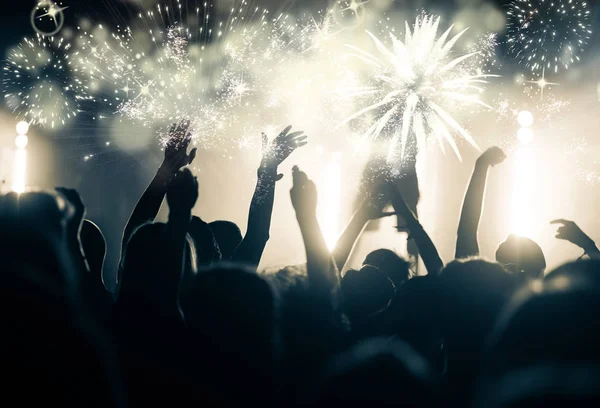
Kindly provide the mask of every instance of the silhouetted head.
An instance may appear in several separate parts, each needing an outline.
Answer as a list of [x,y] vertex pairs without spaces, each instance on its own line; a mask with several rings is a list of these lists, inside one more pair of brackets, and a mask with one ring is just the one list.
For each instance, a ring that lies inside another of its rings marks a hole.
[[543,278],[546,265],[546,261],[543,252],[539,245],[529,238],[517,236],[512,234],[498,247],[496,254],[496,260],[503,265],[510,272],[514,274],[521,274],[530,279],[536,279]]
[[188,323],[193,330],[218,341],[214,344],[231,345],[235,344],[239,347],[256,344],[271,344],[274,326],[274,298],[271,288],[267,282],[255,273],[238,266],[221,264],[199,272],[196,278],[184,311]]
[[585,279],[588,283],[588,284],[596,287],[600,287],[600,260],[596,259],[588,259],[584,260],[581,260],[577,262],[570,262],[559,267],[550,272],[545,276],[545,280],[550,281],[554,279],[563,277]]
[[237,246],[242,242],[243,237],[238,226],[234,222],[220,220],[209,223],[210,228],[219,247],[223,260],[230,260]]
[[427,362],[409,346],[402,342],[376,338],[354,347],[349,351],[338,356],[330,365],[310,405],[321,407],[352,406],[367,406],[371,407],[386,406],[417,407],[428,407],[435,406],[436,396],[438,390]]
[[437,277],[431,276],[417,276],[402,284],[397,290],[388,317],[396,335],[405,341],[426,358],[434,368],[441,371],[443,361],[441,351],[441,333],[439,328],[437,299],[438,299]]
[[363,265],[371,265],[376,267],[385,273],[392,281],[396,287],[398,287],[410,278],[410,262],[409,262],[391,250],[387,249],[378,249],[369,253],[363,262]]
[[574,276],[560,275],[543,282],[533,282],[519,292],[510,302],[497,324],[488,344],[489,354],[488,369],[495,373],[501,373],[535,364],[600,364],[600,321],[597,317],[600,313],[600,288],[586,276],[574,274]]
[[12,223],[17,223],[25,227],[34,227],[41,233],[58,238],[63,238],[63,230],[67,222],[73,214],[73,209],[71,205],[59,195],[53,192],[47,192],[37,191],[35,192],[27,192],[22,194],[10,193],[5,195],[0,198],[0,218],[3,222]]
[[106,253],[106,242],[100,228],[90,220],[85,219],[81,227],[80,238],[82,247],[92,274],[102,279],[102,271]]
[[[149,223],[139,227],[132,235],[126,246],[123,258],[121,279],[119,293],[119,299],[125,296],[144,300],[153,303],[159,303],[166,299],[173,299],[173,292],[178,292],[183,278],[190,274],[195,274],[195,266],[189,257],[193,250],[193,244],[190,238],[185,240],[185,257],[182,270],[175,270],[176,266],[165,265],[164,260],[166,243],[163,238],[166,224],[162,223]],[[179,279],[165,279],[165,274],[179,274]],[[178,282],[176,287],[165,287],[165,281]],[[169,267],[173,270],[163,270]],[[191,267],[194,271],[188,271]]]
[[350,321],[354,323],[363,322],[387,309],[395,295],[395,286],[389,277],[379,269],[373,266],[365,265],[359,270],[352,269],[347,271],[341,282],[341,289],[343,300],[343,308]]
[[501,310],[512,295],[517,286],[517,280],[512,276],[499,264],[476,258],[451,261],[441,272],[438,286],[440,301],[441,322],[446,340],[452,343],[456,342],[460,345],[465,345],[469,348],[482,346],[484,338],[492,327]]
[[0,197],[0,258],[5,266],[18,263],[38,268],[46,273],[46,275],[62,285],[76,283],[76,276],[73,272],[71,259],[64,250],[65,228],[66,223],[72,215],[73,208],[61,197],[55,193],[37,192],[30,192],[19,195],[12,193]]
[[[107,338],[92,326],[93,320],[83,313],[84,308],[75,303],[73,298],[65,295],[63,288],[50,278],[45,268],[28,261],[4,264],[0,280],[0,317],[2,332],[0,339],[0,358],[4,374],[2,400],[4,405],[17,400],[28,406],[37,405],[42,400],[50,400],[62,407],[101,406],[123,406],[120,391],[118,373],[114,366],[116,355],[107,352],[110,348]],[[56,371],[59,366],[61,371],[59,376]]]
[[254,272],[237,266],[220,264],[199,272],[192,289],[182,304],[186,323],[194,337],[196,355],[201,361],[201,368],[218,388],[225,387],[229,395],[225,398],[242,399],[259,399],[268,395],[274,362],[275,307],[273,293],[269,284]]
[[592,408],[600,406],[600,371],[596,365],[542,365],[533,366],[512,372],[500,378],[486,379],[479,391],[474,408],[532,408],[565,407]]

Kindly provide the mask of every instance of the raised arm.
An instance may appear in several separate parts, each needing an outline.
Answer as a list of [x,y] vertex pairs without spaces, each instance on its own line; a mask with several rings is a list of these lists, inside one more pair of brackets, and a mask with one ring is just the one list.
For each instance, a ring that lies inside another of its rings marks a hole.
[[581,248],[584,252],[584,254],[594,259],[600,259],[600,251],[593,240],[584,232],[579,227],[575,222],[563,219],[552,220],[551,224],[558,224],[562,225],[558,228],[556,238],[568,241]]
[[339,287],[339,278],[336,266],[329,252],[318,223],[316,214],[317,194],[315,185],[296,165],[293,169],[293,186],[290,192],[291,199],[301,231],[305,247],[307,262],[307,271],[309,283],[312,292],[320,298],[334,303],[337,299],[337,291]]
[[389,187],[391,199],[396,212],[403,218],[409,231],[410,237],[415,241],[422,259],[429,275],[435,276],[443,269],[443,263],[439,254],[433,242],[416,217],[406,203],[400,192],[391,181]]
[[455,257],[456,259],[479,255],[479,249],[477,236],[479,223],[481,216],[488,169],[503,161],[506,157],[503,151],[497,147],[491,147],[484,152],[477,160],[475,166],[464,200],[458,228]]
[[191,134],[189,131],[189,121],[178,124],[174,124],[169,133],[169,139],[165,148],[165,156],[163,161],[155,176],[136,205],[132,214],[129,219],[124,231],[122,242],[122,250],[126,245],[134,231],[139,227],[145,223],[154,221],[159,211],[167,191],[167,185],[176,172],[184,166],[192,163],[196,155],[197,149],[193,148],[188,156],[187,150],[191,141]]
[[171,305],[177,305],[177,297],[183,272],[185,248],[187,232],[190,225],[192,209],[197,201],[198,195],[198,186],[197,181],[188,168],[185,168],[177,172],[169,184],[167,194],[167,201],[169,208],[169,217],[166,225],[163,243],[164,255],[161,259],[161,266],[164,273],[164,277],[163,288],[168,300]]
[[236,249],[232,257],[232,261],[246,264],[257,268],[268,240],[273,208],[276,182],[284,176],[277,173],[278,166],[297,148],[306,145],[307,137],[300,131],[290,133],[291,126],[287,126],[269,145],[268,137],[262,133],[262,145],[263,157],[257,173],[257,185],[250,206],[247,230],[243,239]]
[[342,272],[358,239],[364,230],[369,221],[378,219],[387,216],[394,215],[396,212],[382,212],[385,205],[385,196],[382,194],[375,195],[377,196],[365,198],[361,204],[360,208],[354,213],[349,223],[338,240],[335,247],[332,252],[338,270]]

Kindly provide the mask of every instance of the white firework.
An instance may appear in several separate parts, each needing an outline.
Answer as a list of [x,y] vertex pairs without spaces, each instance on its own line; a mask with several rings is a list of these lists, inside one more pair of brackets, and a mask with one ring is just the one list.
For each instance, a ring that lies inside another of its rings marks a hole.
[[556,73],[560,68],[565,69],[580,59],[579,55],[583,52],[591,35],[590,10],[587,2],[578,0],[514,0],[510,5],[508,12],[508,44],[510,53],[533,72],[540,73],[544,70]]
[[484,84],[491,75],[482,74],[475,52],[456,56],[453,47],[466,30],[448,39],[453,27],[448,28],[441,36],[437,37],[440,18],[426,15],[418,18],[412,31],[406,22],[405,40],[401,41],[391,33],[392,47],[390,51],[373,33],[367,32],[375,44],[378,54],[374,55],[356,47],[348,46],[355,51],[352,55],[364,61],[372,69],[368,85],[344,91],[353,97],[367,97],[367,106],[347,118],[343,123],[347,123],[366,114],[374,114],[376,119],[363,136],[364,140],[375,140],[383,133],[391,133],[392,137],[388,151],[388,162],[407,158],[405,154],[408,146],[412,149],[423,143],[429,135],[434,135],[443,147],[443,141],[449,143],[456,155],[461,158],[455,139],[456,134],[478,149],[476,142],[453,115],[457,109],[476,106],[491,108],[480,99]]
[[21,44],[9,51],[2,78],[5,102],[18,116],[26,119],[29,123],[53,128],[61,126],[76,116],[81,111],[79,101],[86,98],[85,94],[80,92],[72,77],[76,70],[71,63],[71,44],[57,37],[45,37],[38,35],[34,38],[25,38]]

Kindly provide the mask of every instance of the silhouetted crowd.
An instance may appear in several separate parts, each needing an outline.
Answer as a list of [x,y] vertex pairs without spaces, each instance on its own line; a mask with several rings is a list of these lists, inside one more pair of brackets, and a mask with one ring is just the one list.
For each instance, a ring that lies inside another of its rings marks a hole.
[[[328,249],[316,218],[317,196],[315,185],[304,172],[294,166],[290,196],[306,251],[306,263],[267,274],[257,269],[269,235],[279,165],[308,138],[286,127],[272,142],[263,134],[263,152],[245,234],[231,221],[208,222],[191,213],[197,201],[204,199],[200,184],[187,167],[195,158],[195,148],[188,153],[191,137],[188,121],[172,126],[161,167],[136,206],[124,230],[116,293],[106,290],[102,274],[106,245],[101,229],[85,218],[85,207],[77,191],[61,187],[52,192],[11,193],[0,197],[2,269],[0,276],[0,357],[2,406],[113,407],[250,406],[305,406],[504,407],[599,407],[600,398],[600,252],[592,239],[570,220],[556,220],[558,237],[582,248],[582,257],[548,272],[543,251],[532,239],[512,235],[499,245],[494,261],[479,257],[477,231],[482,211],[488,170],[506,158],[498,147],[489,148],[477,160],[465,196],[456,238],[456,258],[445,265],[416,214],[418,187],[414,165],[394,167],[372,158],[368,185],[358,207],[332,251]],[[368,224],[388,215],[398,217],[398,230],[408,233],[409,260],[386,248],[369,253],[360,269],[348,269],[347,262],[360,235]],[[153,222],[165,198],[170,212],[166,223]],[[421,258],[425,269],[415,273],[417,256]],[[297,233],[292,222],[289,234]]]

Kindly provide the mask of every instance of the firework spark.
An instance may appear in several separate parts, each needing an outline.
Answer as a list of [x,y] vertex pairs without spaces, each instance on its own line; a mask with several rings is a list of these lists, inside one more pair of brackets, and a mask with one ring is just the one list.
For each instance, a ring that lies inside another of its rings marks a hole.
[[84,90],[93,93],[97,101],[124,117],[152,127],[164,127],[159,133],[161,140],[166,134],[165,124],[190,118],[195,140],[205,146],[218,143],[218,134],[241,120],[241,115],[253,112],[250,108],[270,89],[266,80],[275,65],[282,63],[288,54],[304,47],[306,36],[294,36],[295,26],[284,13],[272,18],[266,9],[250,8],[246,2],[241,2],[239,7],[232,8],[231,13],[225,21],[209,23],[210,6],[205,4],[203,9],[190,10],[178,1],[176,7],[161,5],[150,11],[139,14],[130,27],[117,29],[114,33],[99,26],[92,30],[80,28],[77,44],[81,51],[77,63],[80,67],[81,82]]
[[578,0],[514,0],[510,5],[508,13],[508,43],[510,53],[533,72],[540,73],[543,69],[556,73],[561,68],[567,69],[580,59],[579,55],[583,52],[591,36],[590,13],[587,2]]
[[412,32],[406,23],[405,41],[400,41],[390,32],[393,46],[391,51],[376,37],[368,31],[379,53],[378,57],[354,46],[348,46],[355,51],[353,56],[361,59],[373,69],[370,83],[366,86],[357,87],[350,92],[352,97],[367,96],[369,100],[367,106],[347,118],[343,123],[347,123],[368,113],[375,113],[377,118],[364,135],[364,139],[376,139],[387,130],[393,134],[388,151],[388,161],[393,161],[399,157],[404,160],[407,148],[413,148],[423,143],[428,135],[434,134],[442,146],[444,139],[460,159],[460,154],[453,133],[458,134],[476,148],[476,142],[454,117],[450,111],[460,107],[477,106],[490,107],[481,101],[479,97],[483,90],[482,86],[491,75],[476,73],[481,68],[476,65],[475,53],[470,53],[456,57],[452,56],[453,47],[466,30],[447,40],[453,26],[437,38],[440,17],[423,16],[418,18]]
[[35,38],[25,38],[21,44],[9,51],[3,74],[3,84],[6,104],[20,117],[25,118],[29,123],[54,128],[63,125],[76,116],[81,111],[79,101],[87,98],[86,94],[79,91],[75,81],[72,77],[76,70],[71,63],[71,44],[60,38],[37,35]]

